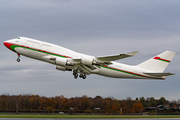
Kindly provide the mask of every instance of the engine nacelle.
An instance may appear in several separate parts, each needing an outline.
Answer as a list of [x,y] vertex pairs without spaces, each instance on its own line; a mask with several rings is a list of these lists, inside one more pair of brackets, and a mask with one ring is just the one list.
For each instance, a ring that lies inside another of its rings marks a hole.
[[57,57],[55,60],[55,64],[61,66],[73,66],[74,64],[67,60],[69,59],[65,58]]
[[72,71],[72,69],[69,69],[64,67],[58,66],[56,66],[56,69],[62,71]]
[[81,59],[81,63],[87,65],[99,65],[99,62],[96,61],[92,58],[83,56]]
[[92,65],[93,61],[93,59],[89,57],[84,57],[84,55],[81,59],[81,63],[87,65]]

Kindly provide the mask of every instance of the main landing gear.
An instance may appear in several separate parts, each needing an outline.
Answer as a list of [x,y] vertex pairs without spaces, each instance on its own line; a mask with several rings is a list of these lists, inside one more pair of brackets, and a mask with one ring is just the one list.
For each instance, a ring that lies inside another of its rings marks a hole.
[[18,56],[17,61],[18,62],[20,62],[20,55],[21,54],[17,53]]
[[78,71],[76,70],[74,70],[73,73],[75,79],[77,79],[78,75]]
[[80,74],[79,77],[85,79],[86,79],[86,75],[84,74]]
[[[75,79],[79,78],[78,77],[78,70],[74,70],[73,73]],[[86,79],[86,75],[84,74],[80,74],[79,77],[85,79]]]

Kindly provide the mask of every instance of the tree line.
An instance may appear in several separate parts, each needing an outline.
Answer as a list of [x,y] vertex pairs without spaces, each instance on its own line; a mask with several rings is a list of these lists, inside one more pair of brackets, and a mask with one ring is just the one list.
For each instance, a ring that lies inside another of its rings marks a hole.
[[84,94],[82,97],[75,97],[67,98],[62,95],[61,96],[49,97],[42,96],[36,95],[28,95],[30,94],[22,95],[10,95],[6,94],[4,95],[0,95],[0,112],[36,112],[47,113],[56,112],[56,113],[63,112],[70,112],[70,111],[74,113],[103,113],[107,114],[112,113],[122,114],[129,113],[141,113],[146,110],[147,107],[155,107],[158,105],[167,105],[171,107],[175,107],[173,106],[179,107],[179,101],[169,101],[162,97],[160,99],[156,99],[153,97],[148,98],[140,97],[142,98],[137,98],[134,100],[129,97],[125,99],[119,100],[112,97],[110,97],[104,98],[100,96],[93,97],[95,98],[85,96]]

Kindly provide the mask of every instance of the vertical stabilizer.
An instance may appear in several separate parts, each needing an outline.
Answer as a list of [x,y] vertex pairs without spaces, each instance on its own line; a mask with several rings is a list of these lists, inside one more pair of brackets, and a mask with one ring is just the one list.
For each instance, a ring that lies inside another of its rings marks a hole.
[[171,61],[175,55],[177,53],[169,51],[166,51],[162,53],[142,63],[138,65],[137,66],[144,69],[150,70],[156,72],[162,73]]

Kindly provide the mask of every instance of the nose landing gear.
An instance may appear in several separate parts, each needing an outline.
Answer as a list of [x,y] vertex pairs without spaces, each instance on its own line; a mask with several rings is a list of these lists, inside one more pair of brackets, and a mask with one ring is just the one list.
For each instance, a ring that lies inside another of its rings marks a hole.
[[18,62],[20,62],[20,55],[21,54],[17,53],[18,56],[17,61]]

